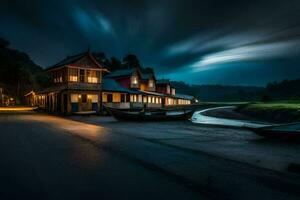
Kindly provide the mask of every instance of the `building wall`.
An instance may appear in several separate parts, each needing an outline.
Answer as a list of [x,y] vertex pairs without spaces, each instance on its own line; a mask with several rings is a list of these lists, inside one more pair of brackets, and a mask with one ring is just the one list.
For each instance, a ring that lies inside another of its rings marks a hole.
[[165,85],[156,85],[156,92],[160,93],[165,94],[167,93],[167,89]]
[[[105,103],[116,103],[125,102],[129,102],[129,97],[128,99],[129,94],[116,92],[103,92],[102,95],[102,101]],[[111,96],[111,100],[110,102],[108,98],[109,94]],[[122,98],[123,95],[123,100]]]
[[[150,80],[149,78],[147,85],[148,83],[147,87],[147,91],[155,92],[156,90],[156,82],[152,77]],[[153,85],[154,86],[150,87],[150,81],[154,82],[153,83]]]
[[140,84],[140,90],[147,91],[148,89],[148,83],[146,82],[144,82]]
[[75,91],[70,91],[69,93],[71,108],[71,113],[76,112],[88,111],[92,111],[99,112],[100,108],[100,92],[94,92],[86,91],[81,92]]
[[[134,88],[139,89],[140,87],[141,79],[140,74],[136,71],[135,71],[130,78],[130,88]],[[136,82],[134,81],[135,79],[136,81]]]
[[65,91],[63,92],[54,92],[42,94],[35,95],[34,101],[36,106],[49,112],[55,112],[69,114],[76,112],[88,111],[92,111],[99,112],[100,108],[100,94],[99,92],[87,91]]
[[122,87],[130,89],[131,80],[130,77],[126,77],[128,78],[121,78],[115,80],[122,86]]

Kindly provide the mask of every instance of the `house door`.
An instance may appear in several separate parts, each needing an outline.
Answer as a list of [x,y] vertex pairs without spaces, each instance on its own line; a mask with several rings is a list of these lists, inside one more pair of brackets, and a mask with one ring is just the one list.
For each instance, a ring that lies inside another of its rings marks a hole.
[[162,106],[166,106],[165,105],[166,102],[164,101],[166,101],[165,98],[162,98]]
[[59,92],[56,96],[56,110],[57,112],[61,112],[62,111],[61,108],[61,95]]
[[81,110],[84,111],[92,111],[92,102],[88,100],[87,94],[82,94],[81,97]]
[[63,94],[63,110],[64,108],[63,112],[65,113],[69,112],[67,111],[68,103],[68,99],[67,94]]

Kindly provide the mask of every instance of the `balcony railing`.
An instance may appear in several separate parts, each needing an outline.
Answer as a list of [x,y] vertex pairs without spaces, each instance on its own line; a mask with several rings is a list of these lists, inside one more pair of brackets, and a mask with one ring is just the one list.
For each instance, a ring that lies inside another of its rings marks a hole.
[[101,90],[101,84],[99,83],[88,83],[72,82],[68,82],[67,84],[67,88],[69,89],[84,90]]

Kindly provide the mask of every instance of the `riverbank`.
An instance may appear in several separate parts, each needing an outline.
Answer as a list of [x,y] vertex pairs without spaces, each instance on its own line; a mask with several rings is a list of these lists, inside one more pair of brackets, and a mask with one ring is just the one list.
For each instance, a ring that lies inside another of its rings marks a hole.
[[255,117],[252,117],[242,113],[236,111],[237,107],[224,107],[221,109],[210,109],[202,113],[205,116],[220,118],[226,119],[243,120],[251,121],[255,121]]
[[267,122],[278,123],[284,123],[299,122],[300,120],[300,103],[298,102],[293,102],[283,103],[279,102],[277,103],[254,103],[243,105],[238,106],[234,111],[242,116],[246,116],[253,119]]
[[203,115],[211,117],[230,119],[239,120],[254,121],[258,121],[270,123],[283,123],[300,122],[300,103],[296,102],[291,102],[285,103],[279,102],[277,103],[257,103],[241,104],[231,108],[215,109],[209,110],[203,113]]

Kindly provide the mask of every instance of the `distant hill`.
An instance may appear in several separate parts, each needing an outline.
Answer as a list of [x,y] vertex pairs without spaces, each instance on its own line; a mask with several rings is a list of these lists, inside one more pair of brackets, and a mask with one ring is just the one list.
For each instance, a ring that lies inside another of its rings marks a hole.
[[182,93],[195,96],[196,97],[201,101],[255,101],[260,100],[262,93],[265,89],[263,87],[245,86],[237,86],[215,85],[189,85],[183,82],[178,82],[174,81],[173,80],[172,85],[176,87],[176,92],[178,93]]
[[280,82],[274,82],[270,83],[265,87],[241,86],[212,85],[189,85],[182,82],[171,82],[176,87],[176,92],[192,95],[198,98],[202,101],[257,101],[288,100],[292,100],[300,101],[300,78],[295,80],[284,80]]
[[281,82],[275,82],[269,83],[266,87],[264,92],[265,98],[267,98],[269,100],[283,100],[281,99],[288,100],[300,100],[300,79],[295,79],[297,80],[284,80]]
[[43,74],[43,69],[39,66],[34,63],[26,53],[13,49],[9,48],[9,42],[5,40],[0,38],[0,86],[4,88],[4,92],[15,97],[20,100],[22,100],[26,91],[38,87],[40,82],[42,83],[43,78],[38,78]]

